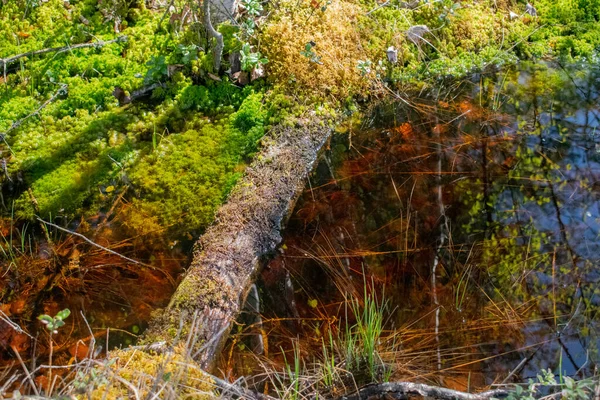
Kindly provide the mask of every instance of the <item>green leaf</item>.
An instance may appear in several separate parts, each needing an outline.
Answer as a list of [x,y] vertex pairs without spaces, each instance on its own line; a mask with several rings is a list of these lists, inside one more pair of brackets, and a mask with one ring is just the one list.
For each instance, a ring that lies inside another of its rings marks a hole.
[[38,316],[38,320],[45,324],[49,324],[53,322],[54,320],[53,318],[48,315],[45,314],[43,315]]
[[61,320],[63,320],[67,318],[71,313],[72,312],[68,309],[64,309],[60,311],[59,311],[56,316],[55,318]]

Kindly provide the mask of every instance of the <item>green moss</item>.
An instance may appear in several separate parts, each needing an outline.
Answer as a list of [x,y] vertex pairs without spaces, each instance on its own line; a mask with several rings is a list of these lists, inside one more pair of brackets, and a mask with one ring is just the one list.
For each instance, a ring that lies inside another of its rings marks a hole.
[[[0,85],[0,131],[7,129],[16,121],[28,115],[55,94],[60,84],[67,84],[68,94],[57,98],[6,138],[13,153],[8,162],[8,173],[23,180],[18,189],[13,192],[17,217],[29,219],[39,212],[43,218],[59,216],[71,217],[95,213],[100,209],[110,207],[115,198],[128,186],[127,197],[132,206],[123,213],[125,225],[138,232],[162,230],[167,227],[198,232],[211,222],[214,213],[239,177],[244,163],[264,133],[267,116],[260,95],[250,86],[243,89],[231,84],[226,78],[219,82],[204,77],[211,57],[200,50],[202,36],[196,24],[186,27],[180,36],[164,30],[155,31],[163,12],[153,12],[136,3],[123,10],[122,32],[115,33],[93,0],[74,2],[69,5],[60,0],[27,4],[20,0],[10,0],[0,5],[0,33],[9,39],[0,46],[0,57],[53,46],[112,39],[120,35],[128,35],[129,41],[96,48],[88,48],[24,59],[15,72],[8,74],[6,85]],[[166,88],[154,90],[150,104],[139,103],[121,108],[113,93],[117,86],[129,95],[146,84],[159,81],[166,83]],[[220,29],[224,33],[228,51],[236,49],[235,27],[224,25]],[[167,73],[169,64],[183,64],[176,73]],[[38,208],[33,205],[28,189],[32,191]],[[80,16],[90,22],[84,25]]]

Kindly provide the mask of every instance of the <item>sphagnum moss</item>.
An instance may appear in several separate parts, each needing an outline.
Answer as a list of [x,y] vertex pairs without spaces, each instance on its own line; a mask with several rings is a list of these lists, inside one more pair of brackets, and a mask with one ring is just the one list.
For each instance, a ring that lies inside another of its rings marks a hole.
[[[172,352],[159,352],[130,349],[112,351],[103,368],[97,368],[98,380],[101,384],[95,387],[88,392],[93,399],[109,399],[128,398],[135,394],[139,398],[145,398],[161,392],[175,394],[176,398],[199,399],[211,399],[218,396],[213,392],[215,388],[213,379],[200,369],[190,358],[184,346],[176,346]],[[86,395],[80,395],[79,398],[90,398]]]

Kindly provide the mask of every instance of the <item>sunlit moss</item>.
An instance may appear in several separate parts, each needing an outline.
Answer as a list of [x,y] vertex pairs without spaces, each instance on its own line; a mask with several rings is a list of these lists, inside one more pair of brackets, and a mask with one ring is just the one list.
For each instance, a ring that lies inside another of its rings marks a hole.
[[93,371],[79,374],[76,379],[71,385],[77,388],[86,394],[80,394],[78,398],[108,399],[125,398],[129,397],[135,393],[136,397],[144,397],[152,395],[156,390],[156,383],[159,381],[164,390],[167,386],[170,392],[175,393],[178,398],[197,399],[211,399],[216,397],[213,379],[204,372],[187,357],[183,348],[177,347],[174,352],[164,353],[147,352],[139,350],[116,350],[111,352],[109,358],[103,366],[95,367]]

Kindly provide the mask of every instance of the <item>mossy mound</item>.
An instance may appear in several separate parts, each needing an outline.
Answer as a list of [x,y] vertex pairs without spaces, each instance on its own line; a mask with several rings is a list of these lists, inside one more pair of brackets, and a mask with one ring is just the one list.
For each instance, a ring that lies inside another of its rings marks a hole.
[[[342,0],[302,2],[287,0],[279,3],[278,7],[265,29],[261,39],[261,45],[270,61],[268,68],[269,74],[274,81],[292,91],[297,90],[320,99],[344,99],[349,96],[367,92],[368,82],[356,67],[359,61],[368,58],[368,54],[361,46],[360,33],[356,27],[363,9],[359,4]],[[311,42],[312,55],[306,52],[306,45]]]
[[112,351],[105,362],[87,371],[82,371],[77,374],[77,378],[71,383],[70,389],[77,393],[75,398],[88,399],[114,399],[135,397],[140,398],[155,395],[161,398],[171,395],[177,398],[194,399],[212,399],[218,396],[214,392],[215,387],[212,378],[203,371],[187,356],[182,348],[178,348],[173,352],[158,352],[133,349]]

